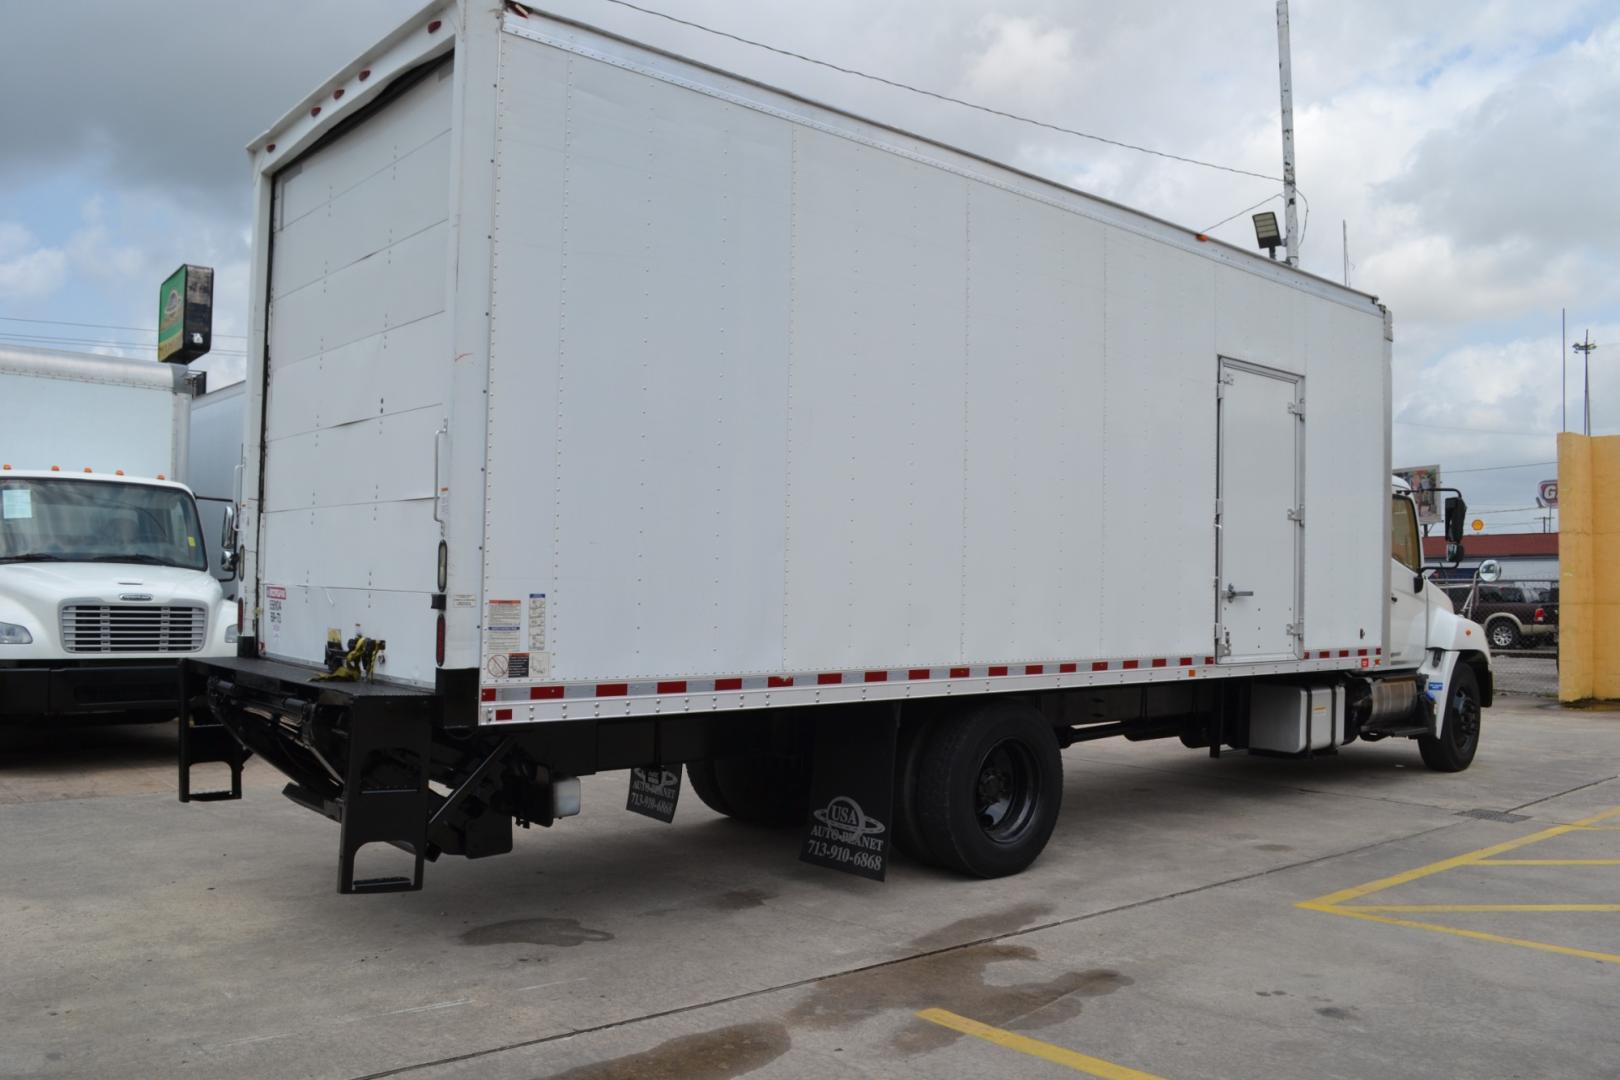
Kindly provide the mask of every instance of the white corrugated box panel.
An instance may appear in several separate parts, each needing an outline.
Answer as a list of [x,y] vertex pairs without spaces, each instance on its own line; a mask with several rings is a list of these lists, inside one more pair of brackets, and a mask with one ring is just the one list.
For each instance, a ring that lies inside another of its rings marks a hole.
[[7,345],[0,354],[0,461],[18,470],[60,468],[65,472],[82,472],[86,467],[103,474],[122,469],[127,476],[181,478],[190,399],[181,365]]
[[442,62],[422,70],[384,106],[276,173],[270,234],[267,397],[265,406],[260,640],[270,656],[319,664],[330,632],[344,639],[359,631],[389,641],[383,671],[392,679],[431,684],[434,677],[434,615],[430,609],[439,528],[434,519],[435,441],[446,414],[446,326],[452,65]]
[[578,681],[1202,654],[1212,650],[1215,601],[1216,380],[1222,355],[1302,376],[1306,400],[1303,646],[1381,646],[1385,472],[1383,320],[1365,298],[1284,284],[1274,270],[1251,272],[1167,240],[1118,209],[663,57],[641,60],[622,43],[590,42],[596,58],[507,33],[501,43],[483,598],[518,616],[518,629],[484,650],[529,651],[531,678]]

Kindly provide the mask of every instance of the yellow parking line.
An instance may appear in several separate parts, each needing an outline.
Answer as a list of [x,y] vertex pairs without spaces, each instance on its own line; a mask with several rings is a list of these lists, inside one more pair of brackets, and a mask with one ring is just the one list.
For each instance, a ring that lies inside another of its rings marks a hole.
[[1365,912],[1355,907],[1313,907],[1301,903],[1301,907],[1365,921],[1406,928],[1426,930],[1474,940],[1518,946],[1542,951],[1620,965],[1620,955],[1611,954],[1465,929]]
[[1498,855],[1580,829],[1594,827],[1597,823],[1620,816],[1620,807],[1616,807],[1574,823],[1557,825],[1539,832],[1443,860],[1298,904],[1302,908],[1319,910],[1338,906],[1374,893]]
[[1620,859],[1604,858],[1595,859],[1486,859],[1477,861],[1472,865],[1493,866],[1601,866],[1620,865]]
[[1504,944],[1620,965],[1619,955],[1396,917],[1392,913],[1465,912],[1620,912],[1620,904],[1356,904],[1348,903],[1391,888],[1465,866],[1564,865],[1620,865],[1620,859],[1570,860],[1499,859],[1494,857],[1561,835],[1588,830],[1620,830],[1620,825],[1600,824],[1620,816],[1620,807],[1616,807],[1573,823],[1560,824],[1520,838],[1460,855],[1297,904],[1299,908],[1387,925],[1431,931],[1474,940]]
[[1156,1076],[1073,1051],[1063,1047],[1033,1039],[987,1025],[939,1008],[929,1008],[915,1014],[920,1018],[961,1033],[1105,1080],[1162,1080]]
[[1405,904],[1347,905],[1338,910],[1347,910],[1392,913],[1424,913],[1531,912],[1620,912],[1620,904],[1592,903],[1499,904],[1481,903],[1457,903],[1453,904]]

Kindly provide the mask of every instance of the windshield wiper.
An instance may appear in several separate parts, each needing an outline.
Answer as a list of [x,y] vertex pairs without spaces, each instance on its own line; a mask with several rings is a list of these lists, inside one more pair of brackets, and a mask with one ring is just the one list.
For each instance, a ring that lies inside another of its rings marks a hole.
[[118,555],[101,555],[88,557],[75,561],[92,562],[112,562],[179,567],[183,564],[155,556],[139,554],[122,554]]
[[45,553],[25,553],[16,555],[0,556],[0,563],[23,562],[74,561],[67,557]]

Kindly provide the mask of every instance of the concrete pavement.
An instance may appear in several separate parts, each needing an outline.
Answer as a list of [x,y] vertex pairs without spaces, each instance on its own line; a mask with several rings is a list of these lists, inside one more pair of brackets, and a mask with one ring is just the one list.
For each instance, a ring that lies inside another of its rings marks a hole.
[[[1620,713],[1558,711],[1532,699],[1503,698],[1489,713],[1479,761],[1463,775],[1426,773],[1411,743],[1385,742],[1306,762],[1204,755],[1171,742],[1084,744],[1067,752],[1064,817],[1046,855],[1020,878],[970,882],[897,860],[885,885],[799,865],[794,836],[720,820],[685,791],[673,827],[625,813],[622,775],[587,778],[583,816],[521,836],[512,856],[430,865],[425,892],[357,898],[335,895],[337,827],[281,799],[274,773],[251,767],[244,802],[182,806],[173,800],[172,731],[153,728],[23,745],[0,742],[0,910],[5,976],[0,982],[0,1076],[630,1077],[1063,1076],[1090,1062],[1151,1076],[1599,1076],[1620,1074],[1620,915],[1613,886],[1620,869],[1620,819],[1556,831],[1620,806]],[[1299,906],[1390,879],[1397,883],[1316,908]],[[1538,837],[1510,851],[1431,869],[1477,851]]]

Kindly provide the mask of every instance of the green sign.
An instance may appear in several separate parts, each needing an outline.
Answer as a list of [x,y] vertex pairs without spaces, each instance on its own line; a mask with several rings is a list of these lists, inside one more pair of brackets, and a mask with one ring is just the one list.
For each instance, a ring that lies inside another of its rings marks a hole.
[[211,346],[213,269],[187,264],[178,269],[166,279],[159,291],[158,360],[186,364],[208,352]]

